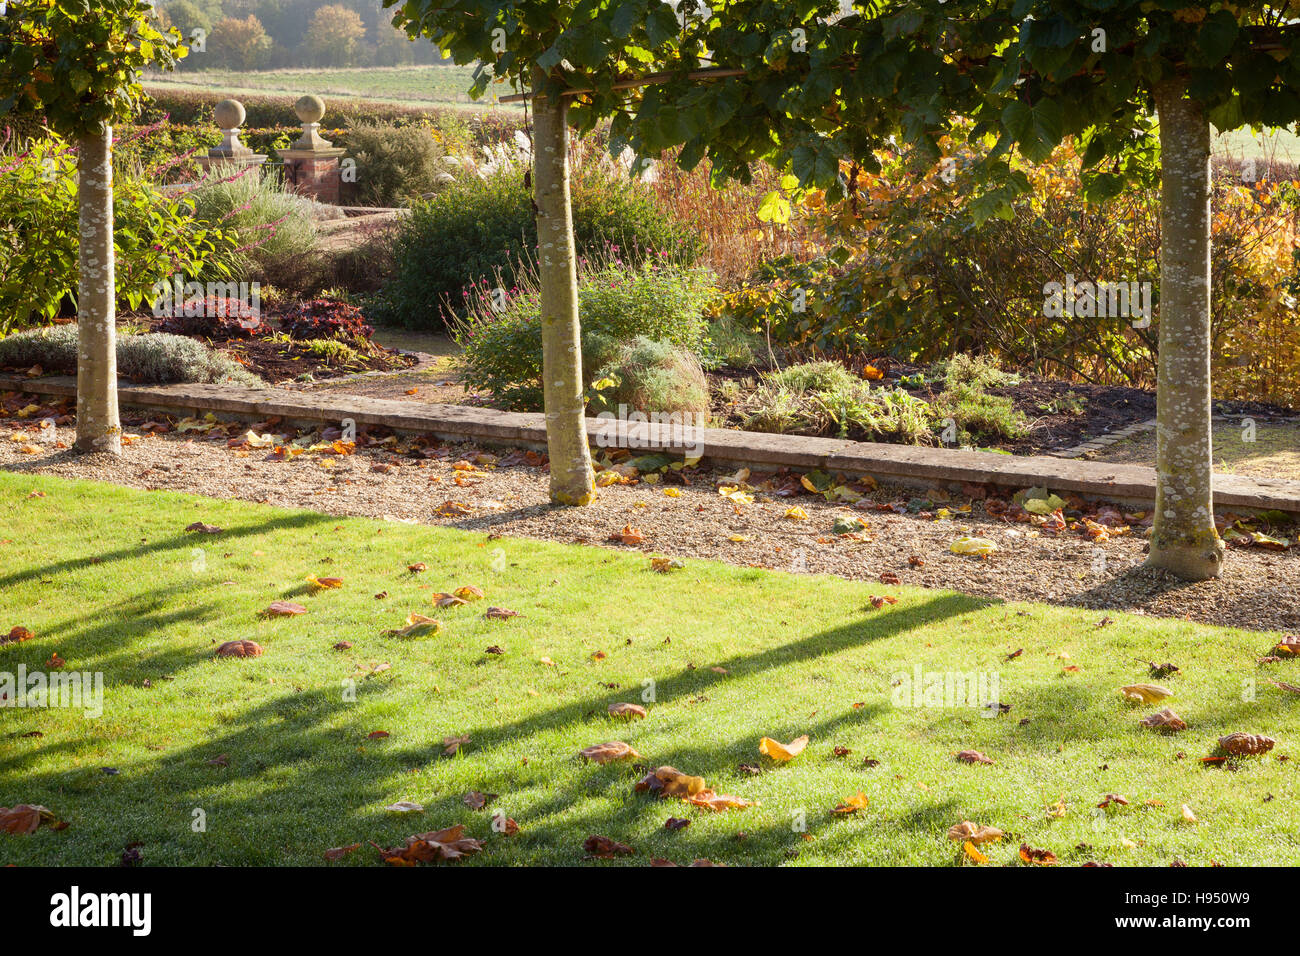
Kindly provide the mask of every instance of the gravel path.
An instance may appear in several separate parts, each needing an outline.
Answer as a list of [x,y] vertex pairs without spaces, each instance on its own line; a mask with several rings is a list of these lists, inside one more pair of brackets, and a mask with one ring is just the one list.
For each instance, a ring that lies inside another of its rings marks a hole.
[[[63,427],[43,443],[32,420],[0,419],[0,469],[105,481],[149,490],[165,489],[350,515],[447,525],[505,536],[599,545],[681,558],[714,558],[738,565],[833,574],[874,583],[869,593],[888,596],[892,583],[951,589],[989,598],[1050,602],[1098,609],[1099,627],[1107,620],[1103,611],[1120,609],[1214,624],[1283,632],[1300,632],[1300,553],[1232,548],[1223,580],[1188,585],[1140,568],[1145,543],[1140,533],[1117,537],[1100,546],[1070,531],[1057,534],[987,514],[982,501],[935,502],[934,508],[972,506],[971,512],[948,519],[876,510],[876,504],[905,502],[917,492],[881,487],[852,507],[827,503],[821,496],[758,491],[752,503],[734,503],[717,492],[720,474],[704,467],[690,472],[689,485],[641,484],[605,486],[593,507],[561,510],[548,506],[546,468],[504,461],[495,465],[473,445],[429,445],[420,450],[404,437],[395,455],[393,442],[346,455],[307,453],[285,460],[266,460],[267,449],[228,449],[228,436],[242,434],[247,425],[196,436],[192,433],[147,434],[138,416],[125,427],[144,436],[129,443],[120,459],[71,453],[72,429]],[[951,554],[948,545],[965,533],[993,539],[999,548],[988,560]],[[844,536],[832,533],[832,524],[838,516],[861,516],[870,526],[866,533]],[[609,539],[630,524],[645,540],[630,546]],[[797,486],[797,476],[775,476],[772,486]],[[792,519],[785,514],[796,504],[808,518]],[[765,476],[754,474],[748,482],[760,488]]]

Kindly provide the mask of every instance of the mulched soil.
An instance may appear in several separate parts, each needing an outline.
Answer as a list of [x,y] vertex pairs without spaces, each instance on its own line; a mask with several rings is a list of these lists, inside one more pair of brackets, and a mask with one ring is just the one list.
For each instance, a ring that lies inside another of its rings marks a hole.
[[[1116,626],[1104,611],[1121,610],[1266,631],[1300,632],[1300,549],[1278,552],[1232,547],[1222,581],[1188,584],[1141,567],[1145,547],[1141,527],[1099,545],[1074,531],[1055,532],[1000,512],[1006,503],[960,497],[947,502],[914,500],[917,492],[883,486],[865,493],[855,505],[833,504],[801,490],[797,474],[750,475],[748,481],[759,489],[752,504],[735,504],[717,492],[726,475],[708,467],[670,473],[659,482],[602,487],[598,502],[587,508],[555,508],[547,502],[548,473],[538,452],[487,452],[475,446],[362,433],[355,453],[317,452],[281,459],[268,449],[237,447],[247,424],[199,432],[153,434],[140,417],[128,419],[125,431],[143,436],[130,441],[121,458],[75,455],[67,416],[50,444],[39,441],[39,420],[68,412],[66,408],[41,408],[18,420],[11,415],[27,399],[8,395],[0,423],[0,469],[113,482],[151,490],[162,489],[412,523],[443,524],[497,536],[552,540],[644,552],[684,559],[709,558],[744,566],[833,574],[866,582],[863,607],[870,611],[869,595],[893,596],[896,583],[959,591],[995,600],[1042,601],[1097,609],[1097,627]],[[948,546],[964,533],[995,540],[998,551],[986,560],[952,554]],[[870,524],[867,532],[837,536],[831,526],[841,516],[859,516]],[[795,504],[808,514],[802,521],[785,516]],[[944,504],[954,512],[951,518],[938,517]],[[255,430],[275,430],[275,423],[260,423]]]

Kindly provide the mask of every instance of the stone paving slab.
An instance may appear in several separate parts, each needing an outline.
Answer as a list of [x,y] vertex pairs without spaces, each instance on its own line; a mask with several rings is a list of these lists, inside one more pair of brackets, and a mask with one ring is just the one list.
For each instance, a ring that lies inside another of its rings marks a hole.
[[[1013,489],[1042,486],[1087,497],[1149,505],[1155,498],[1156,476],[1151,467],[1044,456],[1013,456],[994,453],[707,428],[693,429],[654,423],[629,423],[587,418],[588,435],[597,447],[627,447],[644,451],[669,451],[741,467],[818,469],[924,487],[984,484]],[[337,425],[345,420],[412,433],[431,434],[445,440],[474,440],[489,444],[544,447],[546,438],[544,415],[333,394],[209,385],[134,386],[124,383],[118,389],[122,406],[202,416],[206,412],[255,421],[278,416],[288,422]],[[1300,481],[1215,474],[1215,498],[1218,506],[1242,509],[1276,509],[1300,514]],[[0,374],[0,389],[67,397],[76,395],[75,377],[30,378]]]

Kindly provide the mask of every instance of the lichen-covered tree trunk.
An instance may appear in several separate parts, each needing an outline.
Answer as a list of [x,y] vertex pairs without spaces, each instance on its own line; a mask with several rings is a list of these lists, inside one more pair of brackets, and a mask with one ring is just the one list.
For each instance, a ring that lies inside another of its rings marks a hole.
[[1202,105],[1187,98],[1184,84],[1176,81],[1160,84],[1155,91],[1161,142],[1161,277],[1157,412],[1157,495],[1148,566],[1166,569],[1187,580],[1201,580],[1221,576],[1224,548],[1213,521],[1210,365],[1211,361],[1210,277],[1211,271],[1211,217],[1210,126]]
[[76,446],[77,451],[121,454],[121,434],[116,383],[114,218],[111,128],[106,127],[101,134],[82,136],[78,141],[79,199],[79,245],[77,397]]
[[[535,98],[534,147],[534,180],[537,224],[543,355],[543,391],[550,470],[550,498],[556,504],[587,505],[596,498],[585,422],[575,249],[571,207],[566,106],[561,98]],[[533,73],[534,89],[541,88],[545,76],[536,68]]]

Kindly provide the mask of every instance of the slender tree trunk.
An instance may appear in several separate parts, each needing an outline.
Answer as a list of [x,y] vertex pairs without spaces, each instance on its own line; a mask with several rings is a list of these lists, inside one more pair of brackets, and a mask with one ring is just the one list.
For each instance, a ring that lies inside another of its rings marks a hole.
[[[571,207],[566,106],[561,98],[537,98],[535,102],[534,143],[534,172],[543,349],[543,391],[550,469],[550,498],[556,504],[587,505],[596,498],[585,421],[575,249]],[[533,70],[533,88],[541,88],[545,76],[537,69]]]
[[1177,81],[1162,84],[1155,89],[1161,142],[1161,294],[1157,402],[1157,495],[1148,566],[1163,568],[1186,580],[1202,580],[1221,576],[1224,548],[1213,521],[1210,362],[1211,187],[1209,123],[1201,104],[1185,97],[1185,84]]
[[118,409],[115,328],[114,216],[111,127],[105,127],[102,134],[82,136],[78,141],[79,201],[79,276],[78,293],[77,434],[75,446],[78,451],[121,454],[121,429]]

